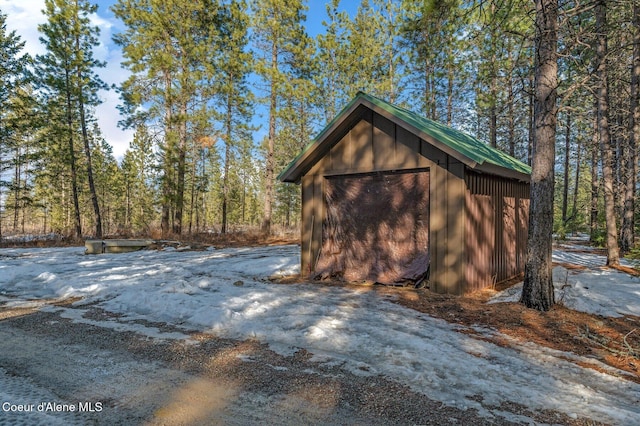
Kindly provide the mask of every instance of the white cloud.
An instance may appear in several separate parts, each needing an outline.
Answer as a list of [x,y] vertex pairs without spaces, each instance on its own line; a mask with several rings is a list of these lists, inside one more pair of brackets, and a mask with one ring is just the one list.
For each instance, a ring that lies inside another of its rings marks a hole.
[[7,15],[7,29],[11,31],[15,30],[18,35],[26,42],[25,50],[32,55],[45,53],[45,51],[39,40],[38,25],[44,23],[46,19],[42,13],[44,6],[44,0],[0,0],[0,10]]
[[[45,49],[39,41],[38,25],[47,21],[42,12],[44,5],[44,0],[0,0],[0,10],[7,15],[7,30],[16,32],[25,43],[25,51],[33,56],[45,53]],[[95,58],[106,63],[106,68],[96,70],[102,79],[109,85],[118,85],[128,76],[128,72],[121,67],[122,55],[121,50],[111,41],[114,29],[118,27],[118,23],[108,10],[114,1],[97,1],[98,7],[98,13],[91,16],[92,24],[100,29],[100,44],[94,51]],[[112,146],[116,158],[121,158],[133,137],[133,131],[118,129],[117,124],[121,118],[117,109],[120,100],[117,94],[113,91],[99,93],[104,102],[96,109],[96,113],[99,125],[106,140]]]

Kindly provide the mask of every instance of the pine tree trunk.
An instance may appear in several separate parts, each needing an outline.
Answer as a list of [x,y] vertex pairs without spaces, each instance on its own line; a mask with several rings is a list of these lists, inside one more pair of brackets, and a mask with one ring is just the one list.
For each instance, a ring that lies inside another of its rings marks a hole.
[[[622,130],[624,127],[622,113],[622,106],[616,109],[616,115],[615,124],[612,129],[618,129],[610,132],[613,140],[612,147],[613,156],[612,160],[614,175],[614,204],[617,219],[622,218],[624,206],[624,194],[626,193],[627,159],[628,161],[627,142],[623,139]],[[610,88],[607,93],[615,93]]]
[[188,228],[188,234],[192,236],[192,228],[193,222],[194,208],[197,212],[196,197],[196,193],[197,175],[196,177],[197,169],[197,162],[195,158],[197,158],[196,148],[194,146],[194,157],[194,161],[192,161],[191,174],[192,178],[190,188],[190,196]]
[[573,194],[572,215],[571,214],[572,229],[574,233],[576,229],[577,209],[577,205],[578,193],[580,177],[580,172],[582,157],[581,159],[582,152],[581,145],[579,137],[577,141],[576,152],[576,161],[575,182]]
[[535,87],[535,77],[530,75],[529,79],[530,93],[528,97],[528,128],[527,151],[527,164],[531,166],[533,159],[533,150],[535,129],[534,128],[534,113],[535,95],[534,91]]
[[227,232],[227,213],[228,205],[229,183],[230,159],[231,151],[232,123],[232,113],[231,94],[228,94],[227,102],[226,121],[225,125],[226,129],[225,144],[225,153],[222,195],[222,227],[221,231],[223,234]]
[[[30,148],[28,143],[29,139],[27,139],[26,144],[24,148],[24,153],[25,157],[24,168],[25,172],[24,173],[25,176],[24,181],[24,185],[25,191],[27,188],[27,181],[29,172],[30,162],[29,164],[30,154]],[[23,201],[22,206],[21,229],[23,234],[27,233],[25,227],[25,222],[27,214],[26,209],[26,203],[27,202]]]
[[75,237],[79,238],[82,237],[82,229],[80,213],[79,200],[77,182],[77,176],[75,152],[73,137],[73,128],[72,105],[70,87],[70,80],[69,71],[65,69],[66,111],[68,137],[69,157],[71,172],[71,180],[74,211]]
[[[497,49],[497,37],[495,29],[495,25],[491,24],[491,50],[492,56],[490,59],[490,68],[489,101],[489,142],[492,147],[497,147],[497,94],[498,90],[497,61],[497,57],[496,53]],[[493,17],[495,14],[495,4],[491,3]]]
[[557,74],[558,70],[557,57],[558,8],[557,0],[536,0],[536,48],[534,118],[535,127],[534,134],[534,148],[531,183],[530,217],[525,272],[521,301],[527,307],[542,310],[549,310],[554,303],[554,291],[552,275],[552,247],[555,141],[557,116]]
[[[508,138],[509,154],[513,157],[515,157],[515,131],[514,94],[513,80],[512,80],[511,76],[507,76],[508,82],[508,94],[507,103],[508,113],[507,120],[508,134]],[[509,46],[509,62],[511,64],[512,58],[511,46]]]
[[19,218],[20,202],[20,192],[22,176],[21,169],[22,160],[20,158],[20,149],[17,145],[15,153],[15,159],[16,157],[14,172],[14,189],[13,187],[14,195],[14,206],[13,231],[16,232],[18,227]]
[[[170,166],[167,159],[165,159],[164,163],[164,173],[161,186],[162,188],[162,197],[161,220],[161,229],[163,237],[167,237],[170,232],[170,226],[171,206],[170,202],[171,198],[170,181],[170,176],[168,168]],[[166,152],[165,155],[169,155]]]
[[[509,153],[512,157],[515,157],[515,115],[514,110],[515,106],[513,78],[509,75],[507,75],[507,86],[508,84],[507,93],[507,126],[508,136],[507,138]],[[509,39],[507,48],[508,52],[508,62],[511,67],[512,65],[513,59],[511,38]]]
[[84,105],[81,94],[80,96],[79,103],[79,108],[84,150],[87,163],[87,170],[89,187],[91,195],[92,205],[94,210],[95,220],[95,238],[102,238],[103,234],[102,227],[102,218],[100,212],[99,204],[95,186],[91,157],[91,153],[86,124]]
[[[183,231],[184,211],[186,184],[186,163],[187,139],[188,135],[187,128],[187,119],[188,109],[186,101],[184,99],[184,94],[181,94],[181,99],[179,105],[179,118],[178,133],[177,154],[176,181],[174,202],[174,217],[173,232],[178,235],[181,235]],[[187,83],[183,81],[181,85],[183,91]],[[183,77],[187,72],[183,68],[182,73]]]
[[92,205],[94,210],[95,220],[95,238],[102,238],[103,234],[102,225],[102,219],[94,179],[91,156],[91,151],[86,124],[84,104],[81,98],[79,101],[79,108],[81,124],[85,155],[87,163],[87,170],[89,187],[91,195]]
[[131,226],[132,221],[131,220],[132,213],[131,202],[131,183],[128,178],[126,183],[125,198],[126,207],[125,212],[125,227],[129,233],[132,227]]
[[619,251],[617,237],[617,230],[615,206],[613,162],[613,150],[609,125],[609,107],[608,78],[606,58],[608,54],[607,50],[606,7],[604,0],[599,0],[596,7],[596,23],[598,38],[596,52],[598,63],[597,71],[598,83],[597,95],[598,107],[598,117],[602,165],[603,185],[605,204],[606,230],[607,266],[619,266]]
[[[103,233],[102,228],[102,219],[97,195],[94,180],[91,156],[91,152],[86,123],[83,89],[82,85],[83,79],[82,71],[78,68],[77,73],[78,85],[77,90],[79,114],[85,155],[87,163],[87,167],[88,181],[95,218],[95,238],[102,238]],[[76,33],[75,41],[76,55],[81,56],[81,50],[79,35]],[[76,11],[77,9],[77,1],[76,3]]]
[[564,165],[563,188],[562,211],[562,225],[564,229],[567,223],[568,206],[569,178],[570,152],[570,146],[571,124],[571,113],[567,111],[566,123],[565,132],[565,148]]
[[447,82],[447,126],[452,126],[453,114],[454,87],[454,82],[455,76],[454,74],[455,70],[452,61],[448,61],[447,66],[448,75]]
[[173,229],[176,234],[181,235],[183,226],[184,203],[185,187],[186,163],[187,137],[187,124],[186,122],[187,108],[186,104],[182,104],[180,109],[181,115],[181,121],[179,127],[179,133],[177,174],[175,204],[175,219]]
[[243,182],[242,203],[242,223],[245,224],[246,222],[246,201],[247,185],[247,181],[246,170],[243,170],[243,177],[242,182]]
[[[491,105],[489,111],[489,141],[491,146],[495,148],[497,147],[497,105],[495,104],[495,100],[491,99]],[[492,96],[496,95],[492,89]]]
[[598,121],[598,107],[597,100],[594,104],[593,117],[593,135],[591,149],[591,198],[590,221],[590,242],[596,242],[598,235],[598,212],[599,204],[598,200],[600,183],[598,172],[599,158],[599,144]]
[[628,149],[629,153],[628,158],[628,167],[626,179],[626,190],[624,196],[624,202],[623,217],[620,235],[620,248],[623,253],[626,253],[632,249],[634,245],[634,231],[635,191],[638,172],[638,141],[640,138],[640,107],[639,103],[640,97],[640,6],[638,2],[634,2],[633,9],[633,56],[630,95],[629,130]]
[[267,235],[271,235],[272,205],[274,197],[274,175],[275,163],[274,152],[276,131],[277,93],[276,89],[277,83],[274,79],[277,74],[278,66],[278,58],[277,47],[274,43],[272,46],[271,65],[273,73],[272,77],[271,86],[269,116],[269,126],[268,143],[266,157],[265,186],[265,196],[264,215],[261,230]]
[[162,199],[161,226],[162,236],[165,237],[169,235],[170,229],[171,201],[172,197],[171,183],[173,162],[172,159],[173,154],[172,149],[172,122],[171,99],[171,76],[169,72],[165,72],[164,76],[165,92],[165,121],[164,125],[165,143],[162,186]]

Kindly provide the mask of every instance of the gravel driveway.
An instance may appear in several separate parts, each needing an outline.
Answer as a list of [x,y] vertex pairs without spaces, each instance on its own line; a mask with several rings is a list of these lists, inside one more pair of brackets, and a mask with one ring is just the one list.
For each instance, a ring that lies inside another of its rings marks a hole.
[[[278,355],[256,341],[236,341],[193,332],[189,339],[170,337],[183,335],[184,330],[173,329],[165,324],[136,323],[137,327],[158,329],[156,339],[134,332],[101,327],[68,319],[71,306],[18,310],[0,309],[0,425],[147,424],[220,424],[237,425],[270,424],[290,425],[311,424],[343,425],[434,424],[512,424],[503,419],[479,417],[475,411],[449,407],[378,376],[359,376],[335,367],[310,361],[311,355],[302,350],[289,357]],[[524,425],[534,419],[538,422],[568,424],[584,424],[552,411],[533,413],[520,406],[508,405],[503,411],[522,416]],[[99,320],[112,315],[93,307],[83,316]]]

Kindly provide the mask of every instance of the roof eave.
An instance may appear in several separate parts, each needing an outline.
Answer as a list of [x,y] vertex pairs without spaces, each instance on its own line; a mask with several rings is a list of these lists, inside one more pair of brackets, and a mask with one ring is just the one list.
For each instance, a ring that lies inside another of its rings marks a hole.
[[358,94],[314,140],[277,176],[283,182],[300,183],[302,178],[316,163],[323,156],[328,152],[339,139],[344,132],[362,117],[362,112],[358,112],[358,108],[366,108],[382,116],[422,139],[441,151],[462,163],[473,170],[526,182],[530,182],[530,175],[520,171],[505,167],[486,161],[480,163],[444,143],[368,99],[365,94]]
[[337,142],[337,137],[334,143],[326,144],[325,141],[337,133],[344,131],[351,123],[351,121],[357,121],[361,114],[357,113],[358,108],[362,106],[364,100],[360,97],[356,97],[352,103],[348,105],[337,117],[338,118],[331,123],[303,150],[301,154],[292,161],[277,177],[281,182],[300,183],[302,176],[310,170],[313,166],[324,154],[330,150],[333,144]]
[[513,179],[524,182],[530,182],[530,174],[525,173],[493,164],[488,162],[483,162],[485,163],[479,164],[475,167],[471,167],[476,171],[499,176],[507,178]]

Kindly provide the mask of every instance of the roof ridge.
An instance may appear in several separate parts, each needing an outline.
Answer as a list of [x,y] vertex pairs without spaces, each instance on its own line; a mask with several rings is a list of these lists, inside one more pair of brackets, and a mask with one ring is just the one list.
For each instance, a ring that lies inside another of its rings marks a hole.
[[531,173],[531,168],[523,162],[467,133],[421,115],[407,108],[396,105],[362,91],[358,91],[355,97],[326,125],[279,175],[279,179],[288,181],[297,173],[303,173],[299,167],[309,167],[309,161],[318,161],[313,159],[312,153],[325,139],[335,126],[346,118],[344,114],[362,105],[383,115],[440,149],[474,169],[478,166],[489,173],[514,177],[522,179]]
[[[408,109],[389,102],[375,96],[362,92],[357,93],[385,110],[385,106],[407,115],[416,123],[410,123],[431,136],[453,149],[481,164],[487,161],[498,166],[504,167],[524,173],[531,173],[530,166],[505,152],[463,131],[454,128],[438,121],[430,119]],[[434,127],[437,132],[427,128],[424,126]],[[455,141],[450,138],[459,139],[462,141]],[[485,151],[484,153],[476,152],[475,150]],[[393,111],[387,111],[393,114]],[[491,158],[495,156],[500,158]]]

